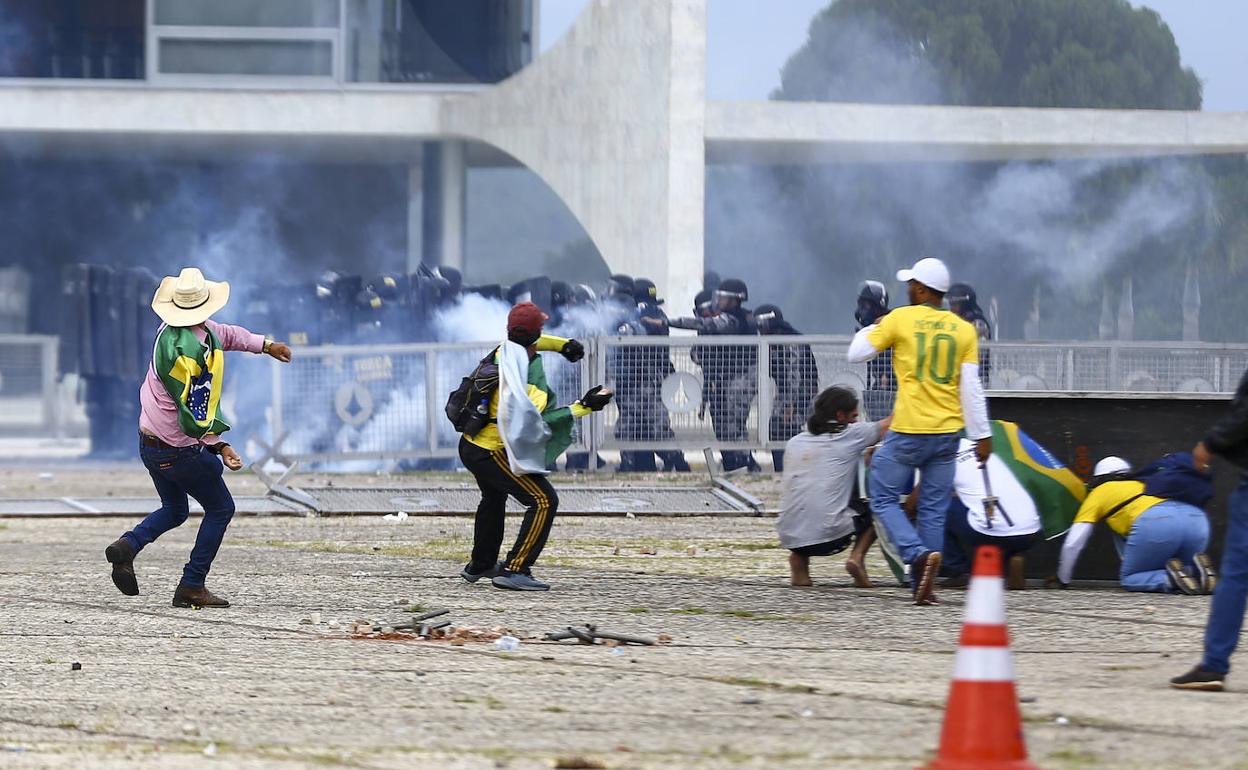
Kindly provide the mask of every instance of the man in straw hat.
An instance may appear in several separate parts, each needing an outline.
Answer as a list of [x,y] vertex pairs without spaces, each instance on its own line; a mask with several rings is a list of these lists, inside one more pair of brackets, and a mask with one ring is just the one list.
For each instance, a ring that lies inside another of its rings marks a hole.
[[140,391],[140,454],[161,499],[161,507],[105,549],[106,558],[112,565],[112,581],[126,596],[140,593],[133,568],[133,559],[143,548],[188,519],[188,494],[199,502],[205,512],[191,555],[172,599],[173,607],[228,607],[230,603],[207,590],[205,579],[235,510],[233,499],[223,479],[222,463],[233,471],[242,468],[242,458],[220,435],[231,428],[220,418],[219,409],[223,385],[224,352],[233,350],[267,354],[285,364],[291,360],[291,348],[242,328],[210,321],[209,317],[228,303],[229,283],[207,281],[199,269],[185,267],[177,277],[164,277],[152,301],[152,308],[163,321],[155,343],[152,362]]

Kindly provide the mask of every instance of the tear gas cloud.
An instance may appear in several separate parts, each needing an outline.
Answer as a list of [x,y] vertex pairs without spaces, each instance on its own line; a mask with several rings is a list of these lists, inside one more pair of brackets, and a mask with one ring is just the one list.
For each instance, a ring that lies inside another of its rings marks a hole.
[[[854,298],[861,280],[882,279],[896,303],[904,303],[904,288],[893,280],[895,271],[923,256],[937,256],[949,263],[954,279],[975,285],[983,305],[994,295],[1002,301],[1005,336],[1020,336],[1036,285],[1059,295],[1076,295],[1092,307],[1091,319],[1069,319],[1065,326],[1049,325],[1049,337],[1087,338],[1096,335],[1095,313],[1103,278],[1118,286],[1139,248],[1159,242],[1172,249],[1176,263],[1182,263],[1188,243],[1182,237],[1199,228],[1212,198],[1211,180],[1198,159],[981,163],[951,162],[856,162],[776,168],[738,166],[707,169],[707,259],[709,268],[750,279],[753,303],[776,302],[803,332],[852,333]],[[839,23],[834,47],[826,45],[817,55],[806,48],[784,68],[785,98],[822,100],[833,96],[877,103],[951,104],[937,74],[918,52],[909,49],[878,20],[862,24]],[[761,259],[778,269],[756,270]],[[829,79],[829,70],[847,74]]]

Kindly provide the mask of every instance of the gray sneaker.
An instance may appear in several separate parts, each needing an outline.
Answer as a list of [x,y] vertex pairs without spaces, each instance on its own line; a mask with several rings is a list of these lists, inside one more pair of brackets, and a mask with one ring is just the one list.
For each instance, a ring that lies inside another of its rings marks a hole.
[[1217,574],[1211,558],[1205,553],[1198,553],[1192,558],[1196,569],[1196,577],[1204,594],[1212,594],[1217,584]]
[[460,576],[468,583],[475,583],[483,578],[487,578],[491,579],[501,574],[503,570],[500,563],[496,563],[482,572],[475,572],[471,571],[471,563],[461,570]]
[[492,579],[492,583],[495,588],[520,591],[549,591],[550,585],[537,580],[527,573],[516,573],[504,571]]
[[1201,586],[1197,579],[1185,571],[1182,561],[1173,557],[1166,562],[1165,569],[1176,592],[1188,595],[1200,595],[1202,591]]

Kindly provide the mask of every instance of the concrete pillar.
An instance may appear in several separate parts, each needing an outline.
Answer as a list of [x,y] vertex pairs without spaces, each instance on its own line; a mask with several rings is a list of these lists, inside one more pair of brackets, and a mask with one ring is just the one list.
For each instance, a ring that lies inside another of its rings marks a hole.
[[430,267],[442,265],[464,270],[464,253],[466,229],[466,144],[462,141],[444,141],[426,143],[421,173],[422,179],[421,223],[422,241],[421,253],[423,261]]
[[541,176],[580,222],[612,271],[653,278],[671,307],[683,312],[701,286],[704,258],[706,0],[592,0],[565,36],[530,66],[494,88],[472,96],[449,98],[443,116],[443,128],[450,133],[478,138],[504,151]]
[[407,243],[407,274],[416,273],[424,255],[424,224],[423,163],[410,163],[408,171]]

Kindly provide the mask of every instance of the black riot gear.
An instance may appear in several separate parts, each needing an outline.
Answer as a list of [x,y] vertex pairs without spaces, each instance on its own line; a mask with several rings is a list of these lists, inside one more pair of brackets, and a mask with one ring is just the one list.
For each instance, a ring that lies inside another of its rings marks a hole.
[[882,283],[872,280],[867,280],[861,284],[858,296],[855,317],[860,327],[871,326],[889,311],[889,302],[887,290]]
[[694,316],[700,318],[707,317],[715,313],[713,302],[713,296],[711,290],[702,290],[695,295],[693,310]]
[[635,278],[633,284],[633,295],[636,302],[641,303],[646,303],[657,306],[662,305],[664,301],[658,298],[657,288],[654,282],[645,278]]
[[622,274],[615,274],[609,277],[605,294],[607,298],[612,298],[622,302],[632,303],[634,295],[634,281],[632,277]]
[[749,299],[747,286],[741,279],[730,278],[722,281],[714,293],[715,302],[718,309],[722,310],[726,309],[734,299],[738,306]]
[[778,306],[771,304],[760,305],[755,311],[754,316],[755,323],[760,334],[791,334],[792,327],[785,321],[782,311]]

